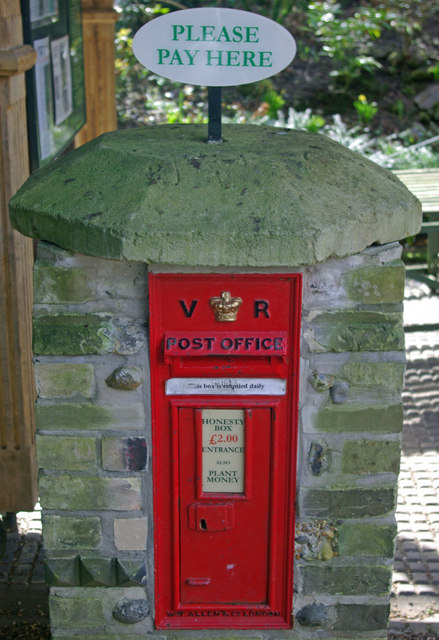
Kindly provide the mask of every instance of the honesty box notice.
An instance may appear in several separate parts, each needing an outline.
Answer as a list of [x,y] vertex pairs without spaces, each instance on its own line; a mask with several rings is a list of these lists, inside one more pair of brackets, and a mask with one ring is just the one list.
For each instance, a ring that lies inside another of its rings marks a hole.
[[154,19],[143,26],[136,34],[133,40],[133,53],[144,66],[157,74],[176,81],[205,86],[228,86],[244,84],[257,81],[274,75],[290,64],[296,54],[296,45],[293,37],[284,27],[273,21],[260,15],[240,10],[219,8],[200,8],[173,12]]
[[244,429],[245,419],[243,409],[202,409],[202,492],[239,493],[244,493],[244,469],[245,441]]

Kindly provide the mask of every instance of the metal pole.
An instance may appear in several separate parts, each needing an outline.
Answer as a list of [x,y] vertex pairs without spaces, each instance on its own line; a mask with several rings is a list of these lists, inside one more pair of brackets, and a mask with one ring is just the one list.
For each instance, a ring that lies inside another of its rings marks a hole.
[[221,87],[208,87],[208,143],[222,143],[221,128]]

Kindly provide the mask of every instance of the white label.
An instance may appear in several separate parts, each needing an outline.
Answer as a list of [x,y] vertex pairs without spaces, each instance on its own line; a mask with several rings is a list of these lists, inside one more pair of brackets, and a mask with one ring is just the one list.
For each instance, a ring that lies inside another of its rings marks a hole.
[[33,46],[37,53],[37,60],[35,66],[36,95],[38,119],[38,132],[40,152],[40,156],[42,160],[51,155],[55,151],[55,146],[51,124],[53,120],[52,101],[52,87],[51,78],[50,59],[49,38],[45,37],[34,41]]
[[157,74],[173,80],[190,84],[208,86],[228,86],[244,84],[257,81],[274,75],[290,64],[296,54],[296,45],[293,37],[284,27],[273,21],[257,14],[239,10],[219,8],[203,8],[176,11],[154,19],[143,26],[136,34],[133,40],[133,53],[144,66]]
[[166,395],[229,395],[233,396],[240,395],[261,395],[280,396],[286,394],[286,380],[282,379],[264,378],[171,378],[166,381],[165,390]]
[[203,409],[202,414],[202,492],[240,493],[244,491],[244,466],[245,445],[244,427],[245,419],[243,409]]
[[70,58],[69,39],[68,35],[51,42],[53,77],[55,105],[55,124],[59,125],[71,114],[73,109],[72,98],[72,80]]

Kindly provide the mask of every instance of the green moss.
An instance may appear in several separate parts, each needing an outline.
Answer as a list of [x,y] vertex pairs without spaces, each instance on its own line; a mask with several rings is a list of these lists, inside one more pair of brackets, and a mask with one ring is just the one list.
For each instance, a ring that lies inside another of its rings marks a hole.
[[12,224],[23,233],[83,254],[164,264],[251,266],[295,266],[359,252],[375,242],[385,243],[416,234],[421,224],[421,205],[393,174],[322,135],[301,131],[286,131],[264,126],[229,125],[224,127],[222,145],[207,145],[205,125],[162,125],[105,134],[33,174],[10,202]]
[[77,364],[71,362],[67,363],[36,363],[34,367],[37,391],[40,398],[58,398],[62,397],[66,398],[79,394],[87,398],[92,397],[94,376],[94,367],[90,364]]
[[37,264],[34,271],[34,303],[52,304],[67,303],[75,304],[87,302],[93,299],[93,288],[89,277],[83,269],[77,268],[64,268],[53,266],[42,266]]
[[398,260],[398,265],[365,267],[345,273],[343,278],[348,298],[353,301],[367,304],[388,303],[397,303],[403,301],[404,291],[404,282],[405,270],[402,262]]
[[95,469],[97,465],[96,454],[96,442],[95,438],[85,437],[74,437],[42,435],[38,434],[36,438],[38,466],[45,469],[57,469],[81,471],[91,471]]
[[336,489],[331,488],[325,489],[308,489],[304,491],[303,498],[302,517],[333,518],[358,518],[385,515],[393,511],[395,506],[396,488],[387,486],[370,489],[358,488]]
[[390,525],[372,525],[357,523],[343,523],[338,528],[338,548],[341,556],[345,556],[354,555],[372,557],[377,556],[389,558],[393,558],[394,543],[394,539],[396,535],[396,526]]
[[367,474],[388,472],[397,474],[399,470],[401,446],[399,442],[382,440],[350,440],[345,442],[343,449],[342,466],[343,473],[356,474]]
[[376,311],[345,310],[345,311],[328,312],[318,315],[313,321],[311,326],[316,344],[313,351],[346,352],[375,351],[391,351],[404,349],[404,333],[401,313]]
[[378,405],[344,404],[342,405],[328,405],[318,412],[314,418],[314,427],[319,431],[338,433],[349,432],[392,433],[401,431],[403,422],[403,409],[402,404],[390,405]]
[[141,508],[140,501],[140,478],[134,478],[67,476],[50,476],[42,475],[39,482],[41,503],[44,509],[54,509],[87,510],[91,509],[126,510],[137,510]]
[[85,430],[104,429],[109,430],[120,429],[134,431],[143,430],[145,421],[143,405],[139,403],[128,406],[102,406],[86,403],[80,404],[70,403],[48,405],[36,405],[36,422],[38,430]]
[[347,362],[343,367],[340,375],[345,380],[351,384],[351,386],[356,386],[364,388],[372,388],[378,390],[384,390],[392,392],[401,392],[404,387],[404,380],[405,364],[394,362]]
[[33,350],[36,355],[94,355],[111,353],[114,348],[112,337],[114,332],[111,315],[106,314],[60,314],[56,315],[34,316],[33,327]]
[[36,405],[36,418],[37,428],[42,430],[65,429],[93,429],[106,427],[112,420],[111,408],[106,408],[101,406],[90,404],[81,404],[68,403],[64,404],[57,404],[45,406]]
[[303,593],[307,595],[313,593],[322,593],[336,595],[369,595],[380,596],[389,594],[392,571],[391,567],[383,565],[370,566],[348,565],[339,566],[335,565],[323,565],[318,566],[308,565],[302,569],[303,585]]
[[44,541],[45,549],[50,552],[54,550],[64,551],[69,550],[91,550],[99,548],[102,541],[102,530],[100,517],[94,516],[66,516],[50,515],[44,514],[43,519]]

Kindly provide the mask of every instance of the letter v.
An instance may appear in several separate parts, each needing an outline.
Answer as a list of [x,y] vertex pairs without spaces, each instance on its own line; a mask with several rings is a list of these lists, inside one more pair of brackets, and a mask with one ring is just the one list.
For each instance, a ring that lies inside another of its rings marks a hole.
[[183,300],[179,300],[181,306],[185,315],[187,318],[191,318],[193,314],[198,301],[199,300],[196,299],[192,300],[189,309],[187,306],[185,301]]

